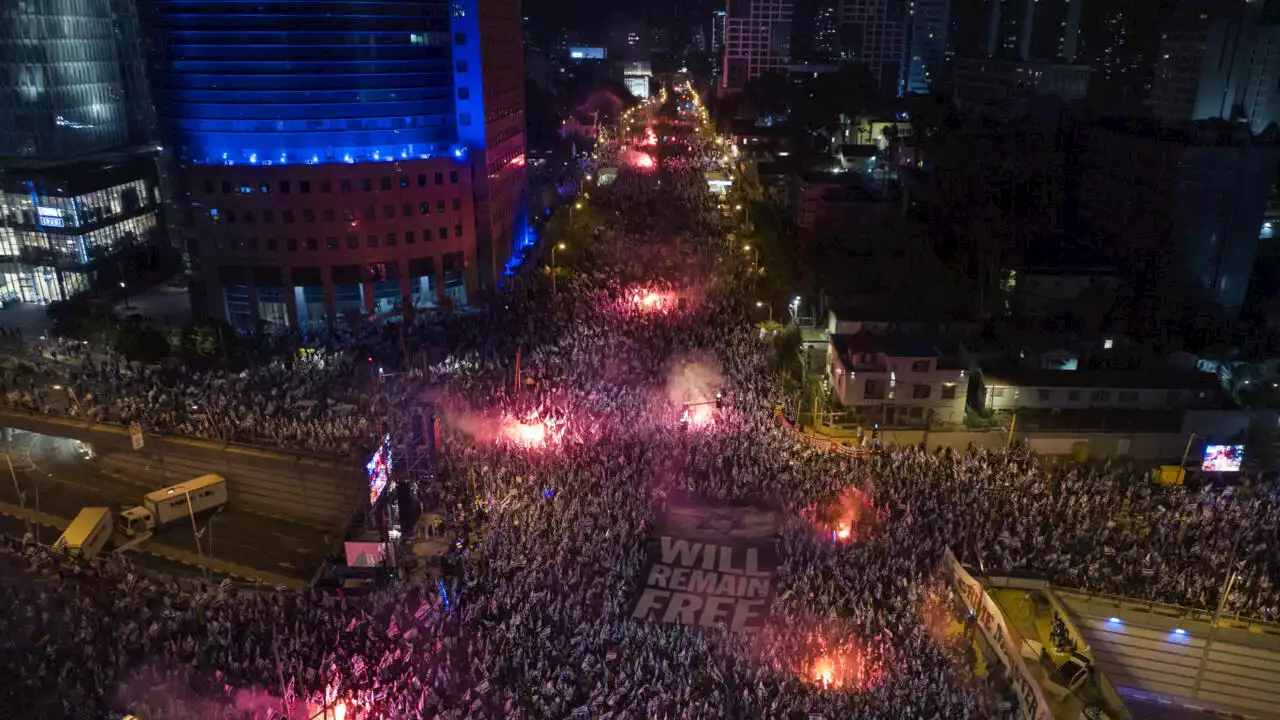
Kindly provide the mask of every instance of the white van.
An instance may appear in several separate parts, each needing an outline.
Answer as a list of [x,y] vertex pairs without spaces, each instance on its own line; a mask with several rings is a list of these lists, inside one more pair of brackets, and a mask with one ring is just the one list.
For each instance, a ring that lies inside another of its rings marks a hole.
[[227,482],[222,476],[211,474],[198,477],[180,484],[158,490],[144,496],[142,505],[123,511],[120,515],[121,525],[127,535],[132,536],[152,531],[158,526],[223,506],[228,502]]
[[86,507],[81,510],[64,532],[53,545],[54,549],[70,553],[77,553],[87,558],[92,558],[98,555],[110,539],[112,534],[112,518],[110,509],[105,507]]

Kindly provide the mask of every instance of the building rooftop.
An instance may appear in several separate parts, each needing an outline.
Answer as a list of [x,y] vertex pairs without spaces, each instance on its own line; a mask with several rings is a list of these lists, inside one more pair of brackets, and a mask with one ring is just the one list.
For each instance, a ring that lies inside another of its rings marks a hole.
[[917,358],[940,357],[941,353],[935,343],[920,337],[897,333],[881,334],[861,332],[859,333],[839,333],[831,335],[830,340],[837,353],[843,358],[860,354],[884,354],[891,357],[910,357]]
[[1099,388],[1165,390],[1220,390],[1221,384],[1214,374],[1199,372],[1183,372],[1165,369],[1131,370],[1087,370],[1070,371],[1027,368],[1004,367],[983,370],[984,384],[990,386],[1064,388]]

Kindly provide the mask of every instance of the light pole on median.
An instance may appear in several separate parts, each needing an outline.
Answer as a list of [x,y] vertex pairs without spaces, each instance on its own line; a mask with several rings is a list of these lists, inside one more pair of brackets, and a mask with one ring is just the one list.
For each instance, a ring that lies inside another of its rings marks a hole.
[[768,319],[771,324],[772,322],[772,307],[771,303],[767,305],[761,301],[756,301],[756,308],[764,307],[768,307]]
[[551,275],[553,290],[553,294],[557,294],[555,253],[557,249],[564,250],[566,245],[563,243],[558,243],[552,246],[551,253]]

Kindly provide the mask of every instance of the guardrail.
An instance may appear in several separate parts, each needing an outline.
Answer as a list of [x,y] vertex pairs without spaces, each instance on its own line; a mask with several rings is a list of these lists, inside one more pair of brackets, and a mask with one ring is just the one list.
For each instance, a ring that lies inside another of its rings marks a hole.
[[850,446],[829,439],[811,435],[794,426],[782,415],[778,414],[778,418],[783,427],[789,430],[798,441],[818,449],[836,453],[854,459],[869,459],[871,455],[871,450],[867,448]]
[[[260,445],[239,440],[228,440],[173,434],[144,429],[144,434],[149,437],[165,440],[208,444],[224,449],[239,449],[292,457],[297,460],[309,460],[315,462],[339,462],[351,460],[349,456],[338,454],[326,454],[290,449],[279,446]],[[71,425],[85,429],[128,434],[128,426],[115,421],[60,414],[43,414],[0,403],[0,421],[6,415],[28,418],[34,421]]]

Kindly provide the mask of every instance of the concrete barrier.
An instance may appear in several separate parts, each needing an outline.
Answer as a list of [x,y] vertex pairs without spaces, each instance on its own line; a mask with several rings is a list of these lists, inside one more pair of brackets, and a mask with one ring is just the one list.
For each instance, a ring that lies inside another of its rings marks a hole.
[[284,453],[191,439],[146,435],[144,449],[134,452],[127,428],[5,410],[0,412],[0,426],[79,440],[92,445],[104,469],[157,488],[203,474],[216,473],[228,479],[231,506],[327,529],[341,528],[360,507],[368,491],[361,468],[355,462]]

